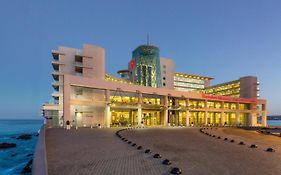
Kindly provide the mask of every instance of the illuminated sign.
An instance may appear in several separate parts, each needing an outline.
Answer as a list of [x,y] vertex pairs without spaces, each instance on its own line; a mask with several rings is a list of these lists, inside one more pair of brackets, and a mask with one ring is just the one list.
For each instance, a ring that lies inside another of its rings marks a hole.
[[130,69],[132,70],[134,68],[135,62],[132,58],[129,64]]
[[253,99],[236,98],[234,97],[224,96],[220,96],[212,95],[202,94],[202,98],[206,99],[215,100],[219,100],[228,101],[237,102],[252,103],[257,103],[257,100]]

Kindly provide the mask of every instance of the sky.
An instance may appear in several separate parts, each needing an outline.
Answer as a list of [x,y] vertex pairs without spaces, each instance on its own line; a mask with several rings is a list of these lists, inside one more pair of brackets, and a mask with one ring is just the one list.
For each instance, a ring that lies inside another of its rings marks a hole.
[[214,77],[212,84],[235,80],[242,76],[252,75],[257,76],[260,83],[260,98],[268,100],[268,115],[281,114],[281,9],[281,1],[277,0],[177,0],[103,0],[99,1],[91,0],[59,0],[40,1],[36,0],[1,0],[0,5],[0,57],[1,61],[0,76],[1,81],[0,92],[0,118],[40,118],[40,108],[43,103],[52,101],[51,94],[53,90],[51,84],[53,80],[51,75],[52,69],[51,63],[52,59],[51,50],[56,49],[60,46],[81,48],[84,43],[93,44],[103,47],[106,51],[106,69],[108,73],[115,75],[118,70],[126,68],[127,64],[131,57],[132,50],[138,46],[146,43],[147,33],[149,33],[151,44],[159,47],[161,56],[173,59],[175,63],[175,71],[180,72]]

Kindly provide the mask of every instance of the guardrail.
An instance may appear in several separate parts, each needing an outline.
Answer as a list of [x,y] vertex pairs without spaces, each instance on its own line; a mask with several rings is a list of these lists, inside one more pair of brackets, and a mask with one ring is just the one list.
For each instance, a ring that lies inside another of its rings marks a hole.
[[46,126],[44,125],[43,125],[40,130],[36,147],[34,155],[33,163],[32,168],[32,175],[48,175],[47,161],[46,152],[45,135]]

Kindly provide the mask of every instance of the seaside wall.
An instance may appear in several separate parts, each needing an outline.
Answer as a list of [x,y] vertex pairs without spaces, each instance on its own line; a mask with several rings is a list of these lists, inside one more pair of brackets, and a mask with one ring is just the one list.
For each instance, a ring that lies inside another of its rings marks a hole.
[[48,175],[48,170],[47,166],[46,153],[45,134],[46,127],[47,126],[43,125],[40,130],[39,136],[36,147],[34,155],[33,163],[32,168],[32,175]]

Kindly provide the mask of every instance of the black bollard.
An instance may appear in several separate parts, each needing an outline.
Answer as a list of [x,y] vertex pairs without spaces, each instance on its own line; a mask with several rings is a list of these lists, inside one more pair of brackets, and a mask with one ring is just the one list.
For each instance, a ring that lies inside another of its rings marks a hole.
[[244,145],[246,144],[242,141],[238,144],[240,145]]
[[276,151],[272,148],[270,147],[265,150],[268,152],[274,152]]
[[171,163],[171,161],[167,159],[163,160],[162,164],[166,165],[170,165]]
[[145,152],[146,154],[151,153],[151,150],[150,149],[146,149]]
[[153,158],[161,158],[161,155],[159,154],[154,154]]
[[172,167],[171,174],[182,174],[182,172],[180,168],[174,167],[173,169]]
[[251,147],[249,148],[257,148],[257,145],[253,144],[249,146]]

